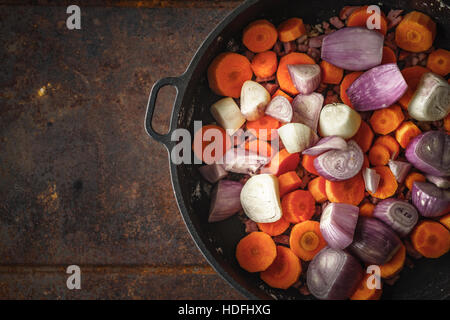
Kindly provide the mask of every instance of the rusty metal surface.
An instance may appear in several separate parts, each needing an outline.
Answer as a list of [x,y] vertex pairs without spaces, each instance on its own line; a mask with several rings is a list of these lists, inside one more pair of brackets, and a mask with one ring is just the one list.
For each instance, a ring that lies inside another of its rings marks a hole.
[[[82,30],[67,30],[65,23],[67,16],[64,7],[0,5],[0,54],[2,65],[0,72],[0,298],[67,298],[236,299],[242,297],[220,278],[206,262],[193,243],[178,212],[170,183],[167,154],[162,146],[150,140],[144,131],[143,120],[148,94],[152,84],[161,77],[181,74],[202,41],[215,26],[238,2],[232,0],[227,6],[187,8],[82,7]],[[159,96],[155,128],[163,131],[169,120],[174,92],[164,89]],[[82,291],[69,291],[66,287],[65,265],[79,264],[83,274]]]

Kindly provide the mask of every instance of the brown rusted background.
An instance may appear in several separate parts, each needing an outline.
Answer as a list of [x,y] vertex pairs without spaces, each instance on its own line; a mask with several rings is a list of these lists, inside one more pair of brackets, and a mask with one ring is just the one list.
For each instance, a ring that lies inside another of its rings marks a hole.
[[[0,55],[2,63],[0,77],[0,299],[238,299],[243,298],[216,274],[196,248],[186,229],[177,209],[170,182],[167,154],[163,146],[151,140],[145,133],[143,123],[148,94],[153,83],[161,77],[179,75],[184,71],[197,48],[217,23],[242,1],[95,1],[0,1]],[[164,88],[159,95],[155,128],[162,131],[167,128],[175,90]],[[80,265],[82,273],[81,290],[67,290],[65,268],[71,264]],[[66,25],[66,6],[77,3],[81,8],[81,30],[67,30]]]

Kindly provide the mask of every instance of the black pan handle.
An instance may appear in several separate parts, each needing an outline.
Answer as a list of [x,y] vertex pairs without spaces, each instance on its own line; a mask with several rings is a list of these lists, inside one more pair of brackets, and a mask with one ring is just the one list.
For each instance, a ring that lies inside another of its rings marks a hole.
[[147,109],[145,121],[145,127],[148,134],[155,140],[165,145],[169,149],[171,142],[172,127],[169,128],[169,132],[165,134],[161,134],[155,131],[152,126],[152,121],[155,108],[156,104],[157,97],[160,89],[166,86],[174,86],[176,90],[175,103],[178,99],[179,93],[183,89],[184,81],[183,75],[180,77],[171,77],[163,78],[157,81],[153,86],[151,90],[147,106]]

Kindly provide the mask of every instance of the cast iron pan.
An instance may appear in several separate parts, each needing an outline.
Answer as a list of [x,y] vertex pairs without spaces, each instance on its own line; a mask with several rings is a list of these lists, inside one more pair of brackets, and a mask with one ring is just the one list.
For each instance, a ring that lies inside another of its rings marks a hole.
[[[210,106],[219,99],[208,87],[206,76],[207,67],[215,56],[227,50],[230,40],[239,42],[243,28],[252,21],[263,18],[269,19],[276,25],[287,18],[295,16],[303,17],[305,23],[316,24],[338,14],[340,9],[345,5],[379,4],[385,12],[392,8],[408,10],[419,10],[431,16],[437,24],[437,37],[434,45],[450,50],[450,8],[445,2],[437,0],[422,1],[424,0],[362,1],[323,0],[318,1],[294,0],[249,0],[237,8],[222,21],[211,33],[198,50],[185,73],[178,77],[164,78],[155,83],[150,94],[145,122],[146,130],[151,137],[165,145],[169,153],[176,143],[171,141],[171,133],[177,128],[186,128],[192,133],[194,120],[202,120],[205,125],[213,121],[209,111]],[[239,267],[234,257],[235,247],[238,242],[245,234],[243,225],[236,216],[220,223],[208,224],[207,219],[209,204],[209,191],[211,187],[202,180],[197,170],[197,165],[176,165],[170,163],[172,183],[178,206],[188,229],[196,244],[208,261],[221,276],[246,297],[253,299],[313,299],[300,295],[297,290],[278,290],[270,288],[262,282],[257,274],[250,274]],[[405,267],[400,278],[394,286],[385,285],[382,299],[450,299],[450,253],[439,259],[421,259],[416,262],[413,269]],[[165,135],[154,131],[151,124],[158,91],[165,86],[172,86],[176,88],[176,98],[174,103],[169,132]]]

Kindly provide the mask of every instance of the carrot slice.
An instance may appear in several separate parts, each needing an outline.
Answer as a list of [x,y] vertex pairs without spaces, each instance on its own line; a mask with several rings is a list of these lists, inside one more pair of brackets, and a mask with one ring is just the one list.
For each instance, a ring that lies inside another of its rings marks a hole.
[[275,44],[278,38],[278,33],[274,25],[265,19],[260,19],[262,20],[257,20],[251,23],[244,29],[243,33],[242,42],[249,50],[253,52],[258,53],[270,50]]
[[280,88],[287,93],[293,95],[297,95],[299,92],[294,85],[292,81],[287,67],[288,65],[309,64],[315,64],[314,60],[306,54],[297,52],[293,52],[286,55],[281,58],[279,64],[277,72],[277,78]]
[[240,266],[245,270],[249,272],[258,272],[266,270],[271,265],[275,259],[277,254],[276,245],[273,239],[267,234],[263,232],[255,231],[242,238],[237,245],[235,255],[236,253],[236,258]]
[[397,142],[399,143],[402,148],[406,149],[411,140],[423,132],[412,122],[410,121],[406,121],[397,129],[395,134]]
[[258,228],[263,232],[264,232],[271,236],[277,236],[282,234],[289,228],[290,224],[287,220],[282,217],[283,218],[281,218],[275,222],[269,223],[257,223]]
[[396,55],[395,53],[390,47],[384,46],[383,48],[383,52],[381,64],[396,63],[397,61]]
[[443,49],[437,49],[429,54],[427,62],[427,68],[431,70],[431,71],[444,77],[449,73],[450,73],[450,51]]
[[277,137],[277,130],[281,125],[280,121],[267,115],[266,115],[255,121],[247,121],[246,128],[256,137],[261,140],[271,140]]
[[353,294],[350,298],[350,300],[379,300],[381,296],[382,292],[382,289],[370,288],[368,287],[368,283],[369,277],[373,276],[370,274],[366,274],[362,279],[359,285]]
[[450,230],[450,214],[448,214],[444,216],[439,219],[439,222],[445,226],[446,228]]
[[284,92],[280,89],[279,89],[273,94],[272,99],[276,97],[277,96],[282,96],[289,100],[290,103],[292,103],[294,99],[290,96]]
[[249,60],[245,56],[235,53],[227,52],[219,55],[215,58],[209,67],[207,72],[209,85],[213,92],[219,95],[239,98],[241,94],[241,89],[244,82],[252,79],[253,74]]
[[271,266],[260,274],[261,279],[270,286],[274,288],[287,289],[297,282],[302,271],[301,263],[298,257],[294,254],[292,250],[286,247],[282,246],[277,246],[277,256]]
[[[348,17],[347,24],[348,27],[367,27],[367,20],[374,14],[372,13],[368,13],[367,10],[368,6],[362,6],[362,7],[356,10]],[[380,29],[374,29],[384,35],[386,35],[387,31],[387,21],[383,13],[380,17]]]
[[411,241],[415,250],[417,250],[419,253],[428,258],[438,258],[446,253],[450,250],[450,231],[441,224],[437,222],[429,220],[424,220],[416,226],[411,235]]
[[412,189],[414,182],[424,182],[426,181],[426,177],[423,175],[417,172],[412,172],[406,177],[405,181],[405,185],[409,190],[413,190]]
[[398,184],[394,175],[388,166],[378,166],[373,168],[380,176],[380,181],[377,189],[375,193],[368,191],[370,195],[376,198],[383,199],[389,198],[394,195],[398,187]]
[[359,76],[363,74],[363,72],[353,72],[346,75],[345,76],[342,81],[340,87],[340,97],[344,104],[348,105],[349,107],[354,108],[351,103],[346,91],[351,85]]
[[390,159],[390,153],[388,149],[384,146],[380,144],[376,145],[375,145],[370,149],[369,154],[369,159],[370,163],[374,166],[382,166],[387,165]]
[[398,47],[404,50],[412,52],[420,52],[427,51],[432,45],[436,35],[436,23],[428,16],[416,10],[405,15],[397,27],[395,33],[395,41]]
[[290,192],[299,188],[301,187],[302,181],[295,171],[290,171],[283,174],[278,177],[279,185],[279,189],[280,197],[282,197],[286,194]]
[[303,20],[299,18],[291,18],[287,20],[286,20],[279,25],[277,29],[278,30],[278,34],[280,41],[284,42],[288,42],[293,41],[305,34],[306,34],[306,29],[304,25]]
[[326,201],[328,199],[326,193],[326,179],[320,176],[310,181],[308,185],[308,189],[312,195],[316,202],[322,203]]
[[262,140],[254,139],[256,140],[249,140],[245,142],[244,146],[245,150],[251,151],[263,156],[269,157],[270,158],[274,152],[273,148],[272,148],[271,144],[266,141]]
[[324,60],[320,63],[321,70],[322,82],[328,84],[340,84],[341,81],[343,77],[343,69],[336,66]]
[[[232,146],[230,137],[223,128],[216,125],[206,125],[197,131],[194,136],[193,149],[194,155],[200,160],[208,164],[212,164],[223,156],[226,152]],[[216,138],[220,139],[216,143]],[[217,150],[218,154],[215,154]]]
[[364,153],[368,151],[370,148],[372,144],[374,138],[374,134],[370,126],[365,121],[361,121],[361,124],[356,134],[352,138],[361,148]]
[[396,140],[391,136],[387,135],[385,136],[381,136],[376,139],[374,145],[375,145],[379,144],[384,146],[389,150],[391,158],[396,159],[399,154],[400,150],[400,146]]
[[[444,118],[444,127],[447,132],[450,132],[450,114],[448,115]],[[450,80],[449,78],[449,82],[450,84]]]
[[309,191],[301,190],[296,190],[285,195],[282,199],[282,208],[283,216],[288,222],[293,223],[297,223],[311,219],[315,212],[315,201],[313,197]]
[[381,277],[387,279],[392,278],[398,274],[403,268],[405,262],[406,254],[406,249],[404,245],[402,244],[401,248],[400,248],[390,261],[383,265],[380,265]]
[[320,226],[319,222],[315,221],[308,220],[297,224],[292,228],[290,235],[289,241],[290,247],[295,254],[301,259],[305,261],[311,261],[318,252],[324,248],[327,244],[322,235],[320,231]]
[[362,175],[359,173],[354,177],[350,179],[342,181],[332,181],[326,180],[326,194],[329,201],[337,203],[344,203],[351,204],[357,206],[363,200],[365,191],[365,184]]
[[314,166],[314,159],[318,157],[318,156],[307,155],[303,155],[302,158],[302,164],[303,168],[309,172],[315,175],[319,175],[319,174]]
[[387,108],[381,109],[374,111],[370,119],[370,123],[375,133],[386,135],[396,130],[403,121],[404,121],[405,117],[400,106],[395,104]]
[[369,202],[367,202],[360,205],[359,209],[359,214],[362,216],[369,217],[373,217],[373,213],[374,211],[375,205]]
[[405,110],[407,110],[409,104],[416,90],[422,76],[430,70],[421,66],[413,66],[411,67],[404,68],[401,72],[408,86],[408,88],[404,95],[398,101]]
[[267,51],[256,54],[251,63],[252,70],[257,77],[265,78],[270,77],[275,74],[278,66],[277,54],[273,51]]
[[278,176],[289,171],[295,170],[300,162],[300,157],[299,153],[290,154],[286,149],[282,149],[272,158],[269,164],[262,168],[261,172],[271,174]]

